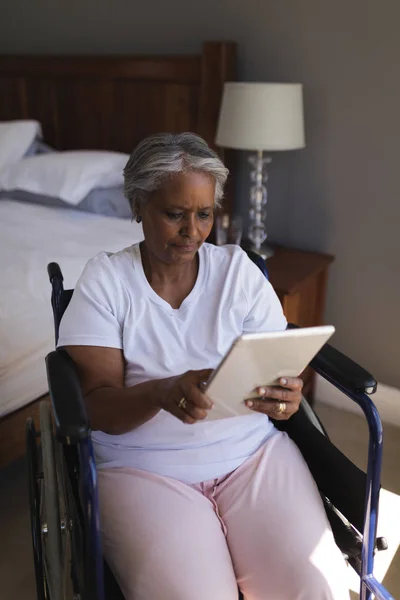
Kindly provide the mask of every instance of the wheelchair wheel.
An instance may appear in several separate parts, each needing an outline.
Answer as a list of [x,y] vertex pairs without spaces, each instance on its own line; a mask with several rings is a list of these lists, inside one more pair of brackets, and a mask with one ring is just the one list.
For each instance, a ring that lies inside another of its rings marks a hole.
[[[67,565],[67,558],[70,554],[69,527],[70,523],[66,516],[63,480],[63,466],[59,444],[54,440],[51,413],[49,404],[45,401],[40,403],[40,434],[36,433],[32,418],[27,420],[26,431],[27,451],[29,470],[29,492],[31,525],[37,598],[39,600],[65,600],[69,591],[69,581]],[[41,447],[37,446],[37,439],[40,435],[41,441]]]
[[28,464],[28,473],[29,495],[30,510],[31,532],[33,548],[37,600],[45,600],[48,596],[48,592],[45,580],[43,576],[43,561],[41,535],[40,514],[39,508],[40,506],[39,480],[40,476],[38,462],[37,435],[34,424],[33,419],[29,418],[26,424],[26,441]]
[[40,409],[41,447],[42,457],[43,477],[41,481],[41,500],[40,511],[43,563],[45,578],[51,600],[64,600],[63,546],[60,513],[60,498],[54,442],[52,420],[49,403],[41,401]]

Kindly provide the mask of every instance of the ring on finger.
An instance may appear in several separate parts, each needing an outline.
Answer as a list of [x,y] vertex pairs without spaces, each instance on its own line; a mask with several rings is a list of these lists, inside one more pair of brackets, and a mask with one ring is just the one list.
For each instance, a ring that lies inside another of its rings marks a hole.
[[185,410],[187,406],[187,399],[184,397],[183,397],[179,400],[178,404],[178,408]]
[[277,407],[277,412],[278,414],[282,414],[286,412],[286,410],[287,406],[285,402],[279,402],[278,409]]

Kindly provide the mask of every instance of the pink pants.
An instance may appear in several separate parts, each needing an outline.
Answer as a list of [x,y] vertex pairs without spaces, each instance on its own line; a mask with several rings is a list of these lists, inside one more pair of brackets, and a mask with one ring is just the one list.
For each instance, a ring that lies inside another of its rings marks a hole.
[[235,471],[221,478],[193,485],[184,484],[177,480],[130,468],[99,470],[100,514],[105,556],[116,577],[127,600],[237,600],[239,586],[247,600],[349,600],[345,563],[334,541],[317,488],[297,447],[285,434],[277,431],[260,450]]

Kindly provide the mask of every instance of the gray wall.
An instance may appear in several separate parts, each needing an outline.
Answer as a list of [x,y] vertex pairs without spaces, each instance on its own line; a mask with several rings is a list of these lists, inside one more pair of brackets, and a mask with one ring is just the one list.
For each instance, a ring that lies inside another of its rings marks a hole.
[[[334,253],[336,260],[330,274],[326,319],[337,326],[335,344],[373,371],[382,382],[400,387],[399,351],[400,329],[399,309],[400,305],[400,215],[398,146],[400,142],[400,37],[399,33],[400,7],[398,0],[268,0],[145,0],[138,2],[123,0],[2,0],[0,8],[0,53],[154,53],[198,51],[204,39],[232,39],[239,43],[239,76],[245,80],[304,82],[307,141],[307,149],[275,155],[270,171],[268,227],[271,239],[300,247]],[[246,183],[243,159],[241,163],[240,204],[245,205]]]

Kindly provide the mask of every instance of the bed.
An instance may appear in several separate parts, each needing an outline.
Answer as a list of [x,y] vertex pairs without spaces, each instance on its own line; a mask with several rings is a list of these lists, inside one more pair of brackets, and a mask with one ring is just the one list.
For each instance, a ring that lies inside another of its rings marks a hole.
[[[148,134],[160,131],[196,131],[213,146],[224,81],[235,80],[235,44],[226,42],[206,42],[202,48],[202,52],[195,56],[54,57],[0,56],[0,121],[19,119],[35,119],[41,123],[45,142],[59,150],[86,149],[104,149],[129,153],[137,142]],[[0,203],[0,290],[0,468],[25,454],[24,430],[26,417],[38,415],[38,399],[47,393],[44,358],[54,345],[52,321],[49,298],[50,290],[45,268],[50,259],[58,261],[62,267],[67,287],[73,287],[86,261],[100,250],[114,251],[142,239],[141,227],[127,219],[120,219],[80,212],[74,209],[52,208],[18,202],[4,198]],[[231,212],[233,181],[227,191],[224,210]],[[229,168],[232,162],[231,154],[220,152]]]

